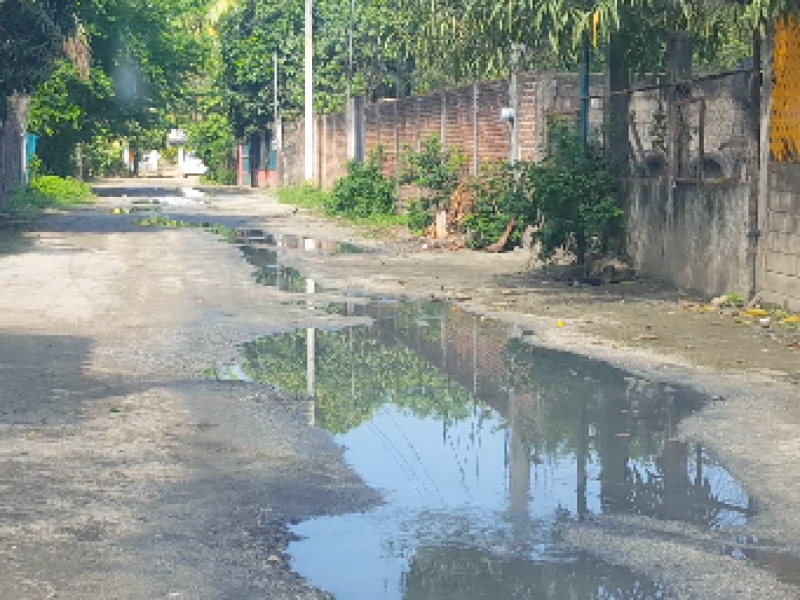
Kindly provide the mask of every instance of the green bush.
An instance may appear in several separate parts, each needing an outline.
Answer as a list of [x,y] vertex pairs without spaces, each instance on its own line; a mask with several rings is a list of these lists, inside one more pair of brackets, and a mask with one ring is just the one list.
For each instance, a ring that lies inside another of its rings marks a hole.
[[412,150],[408,144],[404,145],[404,149],[401,155],[401,168],[400,183],[418,185],[426,194],[423,205],[426,203],[436,208],[447,209],[451,197],[459,183],[462,170],[468,158],[456,150],[444,147],[437,136],[433,135],[423,140],[421,150],[417,152]]
[[413,201],[407,207],[405,216],[408,228],[414,233],[419,235],[426,231],[433,222],[433,216],[420,201]]
[[518,243],[525,228],[530,225],[534,227],[536,241],[540,243],[542,260],[550,259],[560,248],[573,253],[578,264],[584,265],[590,253],[602,254],[621,250],[624,236],[624,213],[616,200],[620,190],[620,179],[595,145],[581,143],[574,128],[558,122],[551,122],[549,130],[550,146],[548,156],[540,163],[520,161],[512,165],[502,162],[482,165],[480,174],[469,183],[476,204],[473,213],[465,218],[464,223],[470,234],[470,246],[480,248],[493,244],[504,232],[511,219],[517,219],[508,244]]
[[516,219],[516,224],[509,239],[509,245],[518,244],[526,224],[535,220],[536,209],[533,197],[533,190],[523,164],[519,162],[512,165],[505,161],[498,160],[482,164],[478,175],[470,180],[468,186],[474,200],[474,211],[464,219],[463,223],[469,233],[469,245],[474,248],[483,248],[496,242],[504,232],[511,219]]
[[407,213],[409,220],[409,227],[416,232],[424,231],[433,221],[433,211],[441,209],[447,209],[451,198],[459,183],[463,168],[467,161],[467,157],[456,150],[444,147],[437,136],[432,135],[422,141],[420,151],[414,151],[408,144],[404,144],[400,159],[400,185],[410,184],[418,186],[423,191],[423,197],[417,202],[410,205]]
[[90,200],[93,195],[90,187],[86,184],[73,178],[61,178],[56,176],[44,175],[32,179],[28,186],[18,188],[12,196],[6,208],[11,215],[23,218],[33,218],[46,209],[62,207],[84,203]]
[[334,186],[333,193],[328,197],[325,207],[327,213],[334,215],[344,215],[353,218],[367,218],[379,215],[391,215],[396,213],[396,201],[395,184],[383,175],[384,155],[380,148],[363,163],[350,161],[347,166],[347,175],[339,179]]
[[[128,174],[128,168],[122,159],[121,145],[113,143],[107,136],[97,136],[91,142],[82,144],[83,175],[90,177],[107,177],[124,176]],[[76,162],[74,155],[72,162]]]
[[590,143],[585,146],[580,142],[574,127],[556,122],[549,125],[550,151],[543,163],[525,165],[525,178],[535,191],[535,217],[531,222],[537,229],[536,237],[541,244],[541,257],[548,260],[560,247],[575,254],[578,265],[584,265],[590,253],[602,254],[621,250],[624,236],[624,213],[616,199],[620,191],[620,179],[596,145]]
[[207,173],[200,176],[200,182],[204,184],[217,185],[235,185],[237,182],[237,176],[236,171],[232,168],[220,168],[212,169],[210,166]]

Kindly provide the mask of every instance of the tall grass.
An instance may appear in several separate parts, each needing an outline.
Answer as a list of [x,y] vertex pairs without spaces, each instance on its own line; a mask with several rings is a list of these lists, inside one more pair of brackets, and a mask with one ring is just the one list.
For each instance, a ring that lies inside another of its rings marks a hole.
[[330,194],[321,189],[310,184],[302,184],[292,186],[282,187],[277,190],[278,203],[291,205],[316,211],[325,211],[327,203],[329,202]]

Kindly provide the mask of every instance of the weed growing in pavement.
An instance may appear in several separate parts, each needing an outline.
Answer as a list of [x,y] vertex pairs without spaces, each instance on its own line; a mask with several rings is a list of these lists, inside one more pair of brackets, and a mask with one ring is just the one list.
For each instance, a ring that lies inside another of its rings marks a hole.
[[236,233],[235,229],[219,224],[207,222],[194,222],[172,219],[165,217],[149,217],[140,219],[135,222],[141,226],[169,228],[199,228],[217,234],[229,242],[233,242],[236,237]]
[[742,295],[737,293],[730,293],[726,295],[725,300],[726,304],[733,307],[741,307],[745,305],[745,301]]

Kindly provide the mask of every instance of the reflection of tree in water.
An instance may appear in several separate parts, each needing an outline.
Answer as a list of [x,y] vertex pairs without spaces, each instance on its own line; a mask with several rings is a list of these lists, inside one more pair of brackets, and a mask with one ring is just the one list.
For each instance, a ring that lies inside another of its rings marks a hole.
[[246,259],[256,270],[253,276],[257,284],[272,287],[276,287],[282,291],[300,293],[305,292],[306,278],[296,269],[278,264],[278,255],[276,250],[267,248],[245,245],[240,248]]
[[[655,466],[638,464],[630,460],[625,468],[625,484],[620,489],[618,494],[609,494],[606,498],[606,509],[615,512],[633,513],[663,519],[679,519],[705,526],[721,524],[726,513],[750,514],[752,506],[730,504],[722,495],[725,491],[719,483],[712,485],[712,480],[704,471],[704,457],[702,448],[697,445],[671,441],[667,450],[657,460]],[[692,450],[696,456],[693,466],[688,458]],[[670,460],[676,461],[673,465],[665,464]]]
[[[685,509],[681,511],[682,518],[694,522],[713,522],[721,510],[713,505],[718,500],[713,493],[709,479],[704,477],[699,483],[693,483],[683,486],[681,490],[670,489],[665,480],[663,473],[655,469],[639,468],[629,463],[626,467],[627,494],[614,504],[614,509],[650,516],[666,518],[675,513],[674,507],[668,505],[679,501]],[[684,493],[676,496],[679,491]]]
[[[352,327],[341,331],[316,330],[316,417],[318,425],[335,433],[343,433],[369,420],[375,410],[387,403],[393,404],[418,417],[435,417],[447,423],[473,415],[473,404],[469,394],[406,347],[379,342],[369,327]],[[267,337],[245,345],[243,370],[253,379],[268,382],[290,393],[304,395],[307,389],[306,352],[306,331],[299,331]]]
[[666,591],[653,582],[644,579],[625,568],[599,562],[581,554],[575,559],[538,562],[520,557],[497,557],[478,549],[448,546],[418,548],[401,583],[403,600],[461,600],[466,597],[475,600],[517,599],[534,600],[659,600],[666,597]]
[[[539,399],[536,431],[522,418],[517,421],[526,429],[529,443],[535,453],[554,453],[556,449],[574,453],[580,465],[595,457],[600,466],[601,498],[604,512],[625,512],[665,519],[678,519],[705,525],[717,525],[723,512],[748,514],[749,507],[727,504],[722,497],[726,492],[721,476],[733,481],[717,464],[710,477],[707,467],[708,460],[701,447],[675,440],[677,423],[702,405],[702,397],[686,388],[638,379],[607,364],[576,356],[566,361],[562,353],[528,346],[511,339],[505,349],[509,378],[517,389],[535,390]],[[736,495],[741,499],[745,495],[737,486]],[[595,434],[589,439],[590,426]]]
[[[587,473],[598,466],[602,506],[605,512],[627,512],[714,525],[725,510],[743,512],[745,508],[723,505],[719,494],[721,466],[709,474],[702,450],[674,440],[676,424],[702,404],[702,398],[689,390],[639,379],[606,363],[524,344],[507,336],[503,325],[440,304],[401,304],[333,307],[336,312],[365,314],[375,319],[375,325],[334,331],[316,330],[312,363],[315,379],[317,425],[339,434],[367,422],[381,406],[391,403],[418,417],[440,418],[446,428],[455,421],[477,416],[478,427],[490,413],[489,405],[503,415],[510,428],[508,469],[521,502],[526,504],[532,463],[575,460],[579,515],[587,513]],[[292,394],[305,395],[308,391],[305,330],[265,338],[245,346],[243,370],[253,379],[269,382]]]

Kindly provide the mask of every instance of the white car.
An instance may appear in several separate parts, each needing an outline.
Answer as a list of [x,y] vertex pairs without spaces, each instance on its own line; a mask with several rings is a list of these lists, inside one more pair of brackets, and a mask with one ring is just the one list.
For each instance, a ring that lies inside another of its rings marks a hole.
[[184,177],[187,177],[191,175],[203,175],[208,171],[208,167],[204,164],[202,160],[193,153],[187,153],[181,165],[181,171]]

